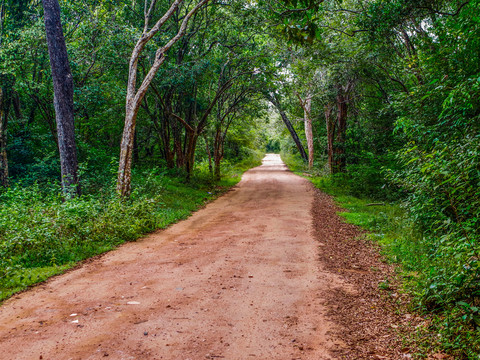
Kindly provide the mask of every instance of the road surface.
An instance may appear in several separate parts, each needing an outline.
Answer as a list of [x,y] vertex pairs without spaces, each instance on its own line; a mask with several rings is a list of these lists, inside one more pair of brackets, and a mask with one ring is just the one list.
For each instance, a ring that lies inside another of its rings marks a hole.
[[7,359],[228,359],[333,359],[330,350],[342,346],[341,340],[332,337],[336,326],[327,319],[323,294],[330,288],[343,286],[341,278],[330,272],[322,271],[318,256],[319,246],[313,236],[311,208],[315,192],[308,181],[288,171],[278,155],[268,154],[262,165],[245,173],[239,185],[186,220],[115,250],[76,269],[9,300],[0,307],[0,359]]

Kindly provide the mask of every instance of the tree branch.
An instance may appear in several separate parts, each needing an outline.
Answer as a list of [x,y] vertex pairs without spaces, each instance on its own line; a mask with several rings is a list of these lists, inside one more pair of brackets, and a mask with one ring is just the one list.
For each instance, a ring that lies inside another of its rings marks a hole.
[[175,118],[181,123],[183,124],[187,131],[191,132],[195,132],[195,129],[182,118],[181,117],[177,115],[172,112],[170,112],[170,116],[171,115]]
[[357,33],[362,32],[366,32],[369,30],[365,29],[362,29],[354,30],[350,33],[347,32],[343,30],[328,26],[329,25],[319,25],[319,27],[327,28],[333,31],[336,31],[341,33],[350,37],[354,37],[356,34]]
[[451,16],[453,17],[459,15],[459,14],[464,7],[470,3],[470,1],[465,1],[465,2],[461,4],[455,13],[442,12],[431,8],[425,7],[419,7],[420,9],[424,9],[432,11],[436,13],[437,14],[447,16]]

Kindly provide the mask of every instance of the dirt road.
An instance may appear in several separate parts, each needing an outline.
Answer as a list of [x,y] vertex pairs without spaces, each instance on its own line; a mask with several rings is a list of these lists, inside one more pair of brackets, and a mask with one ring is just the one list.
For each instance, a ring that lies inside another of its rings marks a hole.
[[318,244],[313,236],[311,208],[314,192],[309,182],[286,170],[278,155],[267,155],[262,166],[248,171],[235,189],[196,213],[187,220],[135,242],[128,244],[96,260],[7,301],[0,309],[0,359],[7,359],[170,359],[331,359],[331,350],[342,346],[341,341],[330,335],[336,327],[327,319],[324,294],[329,289],[341,287],[350,291],[338,276],[321,269]]

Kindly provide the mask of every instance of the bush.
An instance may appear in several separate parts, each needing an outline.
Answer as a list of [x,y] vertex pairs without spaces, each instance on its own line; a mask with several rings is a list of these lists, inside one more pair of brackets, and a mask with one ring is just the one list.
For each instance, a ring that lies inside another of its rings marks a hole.
[[437,142],[430,151],[421,150],[413,145],[398,156],[403,165],[403,169],[391,175],[392,180],[409,191],[407,205],[413,219],[420,225],[424,235],[423,240],[429,250],[427,255],[431,261],[431,266],[425,277],[424,302],[429,308],[453,306],[459,301],[477,304],[480,299],[480,265],[479,258],[480,224],[480,136],[468,136],[448,142]]

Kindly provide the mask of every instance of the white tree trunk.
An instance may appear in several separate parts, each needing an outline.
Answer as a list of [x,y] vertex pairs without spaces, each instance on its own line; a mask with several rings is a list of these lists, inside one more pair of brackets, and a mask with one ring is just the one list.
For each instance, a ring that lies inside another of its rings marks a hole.
[[311,103],[312,101],[310,96],[304,101],[304,111],[305,133],[307,142],[308,152],[308,164],[310,170],[313,166],[314,154],[314,150],[313,131],[312,127],[311,108]]
[[185,16],[177,33],[167,44],[157,50],[154,62],[137,91],[136,83],[138,60],[145,46],[160,29],[167,20],[172,17],[175,12],[184,0],[175,0],[167,11],[149,31],[148,24],[152,14],[151,13],[155,7],[156,0],[152,0],[149,7],[147,4],[147,0],[145,0],[145,24],[143,33],[134,48],[131,57],[129,65],[129,76],[127,85],[126,108],[125,124],[120,149],[121,147],[117,184],[117,193],[122,197],[130,195],[131,185],[131,176],[132,156],[134,144],[134,138],[137,114],[143,99],[150,85],[158,70],[165,60],[165,54],[185,33],[189,19],[203,6],[210,0],[200,0],[194,8]]

